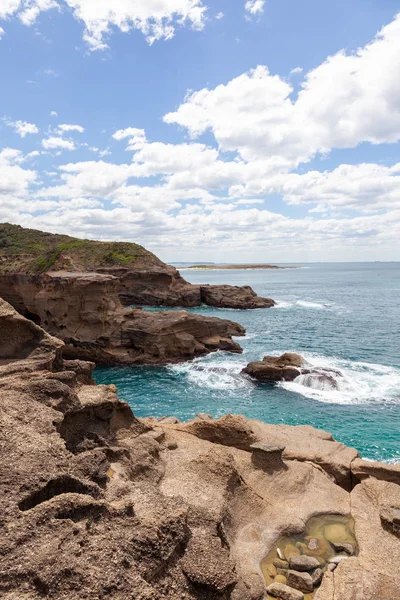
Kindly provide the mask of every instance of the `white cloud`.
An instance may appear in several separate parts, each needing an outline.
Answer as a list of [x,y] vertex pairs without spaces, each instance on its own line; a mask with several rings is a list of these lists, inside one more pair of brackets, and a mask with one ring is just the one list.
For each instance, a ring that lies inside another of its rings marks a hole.
[[194,29],[201,30],[204,26],[206,9],[201,0],[57,0],[0,0],[0,20],[16,15],[25,25],[30,26],[35,22],[41,12],[56,8],[60,10],[66,4],[72,11],[75,18],[83,22],[85,26],[84,39],[92,50],[100,50],[107,47],[105,39],[111,32],[112,28],[115,27],[126,33],[133,29],[140,30],[150,44],[157,40],[173,38],[176,28],[187,25]]
[[75,131],[80,133],[84,133],[85,129],[81,126],[80,125],[66,124],[62,124],[57,127],[58,131],[62,134],[66,132],[71,132]]
[[224,17],[224,13],[222,11],[220,12],[215,16],[216,20],[220,20]]
[[292,69],[291,68],[290,75],[302,74],[301,73],[303,72],[303,68],[301,67],[296,67]]
[[0,28],[0,40],[2,39],[5,34],[5,30],[1,27]]
[[252,15],[254,15],[262,13],[264,9],[265,1],[266,0],[247,0],[245,4],[245,10],[251,14]]
[[55,8],[59,8],[59,4],[53,0],[24,0],[18,2],[14,2],[17,6],[15,10],[19,10],[18,15],[19,18],[24,25],[29,26],[33,24],[36,20],[40,13]]
[[293,87],[279,76],[271,74],[266,66],[261,66],[211,90],[206,88],[190,94],[175,112],[165,115],[164,122],[181,125],[195,138],[208,130],[212,131],[221,150],[237,151],[243,159],[250,160],[270,156],[280,157],[282,165],[295,166],[310,159],[317,153],[327,153],[333,148],[347,148],[355,146],[362,142],[380,143],[395,142],[400,139],[400,89],[397,78],[392,74],[400,72],[400,14],[376,36],[373,41],[353,54],[347,54],[342,51],[331,57],[318,67],[306,74],[301,91],[296,99],[292,99]]
[[50,114],[50,116],[55,117],[59,116],[57,115],[59,114],[55,111],[51,111]]
[[62,138],[53,136],[53,137],[46,138],[42,140],[42,146],[46,149],[51,149],[72,150],[76,149],[75,143],[71,140],[66,140]]
[[112,136],[114,140],[120,141],[124,139],[129,138],[127,150],[136,150],[141,148],[146,142],[146,135],[144,130],[132,127],[127,128],[119,130],[115,132]]
[[37,177],[35,171],[23,169],[20,165],[23,162],[24,158],[23,154],[18,150],[6,148],[0,151],[0,198],[2,198],[0,204],[3,204],[4,199],[3,196],[13,195],[18,196],[23,195],[27,192],[29,185],[35,181]]
[[35,134],[39,133],[38,127],[34,124],[20,120],[15,121],[6,121],[7,125],[13,128],[18,135],[23,138],[29,134]]

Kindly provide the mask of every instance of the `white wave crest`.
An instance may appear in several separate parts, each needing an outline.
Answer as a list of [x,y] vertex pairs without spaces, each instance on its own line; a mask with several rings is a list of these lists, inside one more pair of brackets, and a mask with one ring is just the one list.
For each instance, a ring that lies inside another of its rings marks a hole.
[[307,397],[324,402],[343,404],[363,403],[377,401],[395,403],[400,403],[400,369],[379,364],[361,362],[309,354],[305,354],[306,360],[316,367],[329,370],[339,371],[341,374],[329,373],[329,377],[322,377],[306,375],[301,375],[292,382],[280,382],[279,386],[289,391],[295,392]]
[[244,390],[250,390],[254,388],[255,384],[247,378],[241,375],[241,371],[246,365],[245,361],[227,359],[223,353],[218,352],[209,357],[197,359],[190,362],[170,366],[169,368],[175,373],[180,374],[185,374],[190,383],[213,390],[234,391],[239,389]]
[[334,303],[329,301],[319,302],[314,302],[303,300],[297,300],[295,301],[277,301],[277,304],[275,308],[280,308],[285,309],[289,308],[298,307],[307,309],[322,310],[332,309],[334,307]]

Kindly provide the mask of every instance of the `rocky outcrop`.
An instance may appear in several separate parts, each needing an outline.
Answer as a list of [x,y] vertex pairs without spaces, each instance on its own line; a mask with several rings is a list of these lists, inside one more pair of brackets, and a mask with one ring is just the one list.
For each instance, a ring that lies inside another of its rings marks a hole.
[[187,360],[219,349],[234,352],[241,352],[240,346],[231,337],[244,335],[244,328],[231,321],[197,315],[182,311],[150,312],[139,309],[124,309],[118,298],[118,279],[110,275],[94,273],[77,273],[55,272],[36,276],[21,275],[9,276],[0,276],[0,295],[11,302],[17,310],[39,324],[48,332],[61,338],[65,343],[64,356],[71,359],[80,358],[106,364],[162,364]]
[[299,355],[294,353],[286,353],[278,357],[272,356],[266,356],[260,361],[249,363],[242,372],[257,380],[262,383],[275,383],[281,381],[292,381],[296,380],[304,386],[320,390],[338,390],[340,380],[343,376],[340,371],[323,367],[318,367],[312,365]]
[[276,303],[273,299],[259,297],[250,286],[213,285],[200,285],[201,301],[208,305],[220,308],[243,309],[272,308]]
[[[203,303],[218,307],[246,309],[259,308],[269,308],[275,304],[272,300],[258,297],[256,293],[248,286],[239,287],[226,285],[220,286],[207,286],[193,285],[186,281],[174,267],[166,264],[153,254],[138,244],[123,242],[101,242],[79,239],[64,235],[52,234],[0,222],[0,271],[6,286],[12,287],[13,276],[24,275],[34,275],[47,272],[81,273],[85,274],[94,272],[115,277],[118,281],[117,288],[121,303],[126,306],[143,305],[175,307],[196,307]],[[11,289],[7,300],[11,302]],[[17,298],[11,303],[16,306]],[[10,275],[10,279],[3,278]]]
[[[339,472],[357,458],[357,453],[334,441],[329,434],[309,427],[272,426],[231,415],[216,421],[204,414],[185,424],[172,419],[136,419],[129,406],[118,399],[114,386],[95,386],[90,378],[93,364],[62,359],[63,344],[0,300],[0,480],[2,500],[0,554],[0,596],[6,600],[37,600],[46,597],[56,600],[102,600],[263,600],[267,586],[259,566],[281,535],[299,537],[310,517],[327,514],[353,516],[357,541],[357,555],[349,557],[345,550],[333,571],[326,569],[315,600],[394,600],[400,585],[398,566],[400,555],[397,528],[400,486],[369,475],[350,492],[340,487],[328,471]],[[310,573],[314,586],[320,575],[316,561],[292,558],[306,553],[302,546],[286,549],[273,571],[272,597],[300,598],[304,593],[288,585],[295,582],[278,572]],[[332,527],[325,535],[331,544],[346,543]],[[314,556],[319,550],[312,537],[307,546]]]

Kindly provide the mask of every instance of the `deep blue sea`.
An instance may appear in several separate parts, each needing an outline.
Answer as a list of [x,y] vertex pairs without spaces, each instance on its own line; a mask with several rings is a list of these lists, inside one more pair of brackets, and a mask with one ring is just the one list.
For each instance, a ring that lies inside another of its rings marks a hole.
[[[182,275],[192,283],[225,283],[237,285],[251,285],[260,295],[274,298],[279,303],[276,308],[245,311],[199,307],[192,312],[234,320],[246,327],[247,337],[237,339],[244,349],[242,356],[219,352],[188,363],[164,367],[140,367],[96,368],[97,383],[116,383],[120,397],[129,403],[137,416],[175,416],[182,420],[190,419],[200,412],[220,416],[227,413],[238,413],[270,423],[308,424],[331,432],[337,440],[357,448],[364,458],[400,463],[400,263],[358,263],[301,265],[295,269],[271,270],[183,270]],[[257,385],[239,373],[250,360],[258,360],[267,354],[278,355],[287,351],[300,353],[312,364],[338,369],[343,373],[338,390],[330,391],[309,388],[298,382],[275,385]]]

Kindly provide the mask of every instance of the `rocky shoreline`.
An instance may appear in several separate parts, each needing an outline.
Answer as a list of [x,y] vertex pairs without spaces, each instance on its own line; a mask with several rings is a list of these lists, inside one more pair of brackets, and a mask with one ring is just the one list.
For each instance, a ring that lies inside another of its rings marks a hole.
[[[324,572],[313,600],[395,600],[400,586],[400,467],[360,460],[357,451],[335,441],[330,434],[307,426],[270,425],[230,414],[217,420],[203,414],[184,424],[173,418],[137,419],[127,404],[119,400],[114,386],[95,386],[91,376],[93,363],[63,358],[64,343],[21,315],[5,302],[0,300],[0,406],[1,436],[2,536],[0,546],[0,596],[6,600],[38,600],[45,597],[60,600],[127,600],[261,600],[266,598],[310,598],[299,587],[299,575],[267,583],[260,565],[283,536],[304,536],[310,519],[324,515],[336,515],[354,521],[354,554],[339,549],[336,569]],[[280,559],[288,562],[293,573],[314,573],[319,567],[292,561],[293,556],[308,556],[300,544],[295,552]]]

